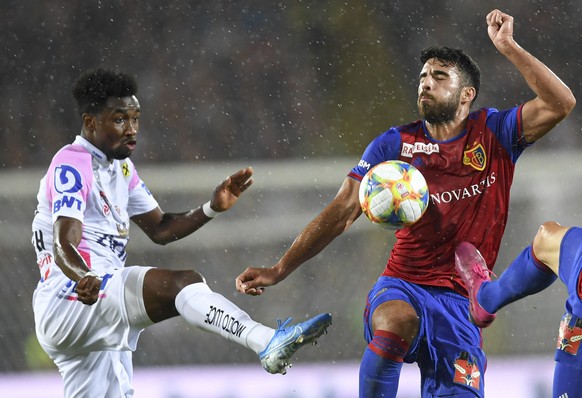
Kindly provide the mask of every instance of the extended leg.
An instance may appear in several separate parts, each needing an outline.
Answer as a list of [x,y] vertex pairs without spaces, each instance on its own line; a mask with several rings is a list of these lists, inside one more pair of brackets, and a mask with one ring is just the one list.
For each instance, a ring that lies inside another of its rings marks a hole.
[[284,322],[280,322],[277,329],[270,328],[255,321],[244,311],[223,296],[211,290],[200,274],[194,271],[175,271],[152,269],[146,273],[143,291],[145,307],[152,321],[157,322],[180,314],[187,322],[204,330],[221,336],[249,348],[259,355],[263,366],[269,373],[285,373],[291,357],[298,349],[307,344],[312,343],[326,331],[331,322],[331,314],[321,314],[302,323],[290,325],[290,317]]
[[465,285],[469,295],[470,303],[470,314],[472,322],[480,327],[487,327],[492,323],[498,310],[506,305],[529,295],[539,292],[552,284],[557,278],[550,268],[536,258],[533,253],[531,246],[527,247],[511,264],[497,280],[491,281],[489,275],[489,271],[482,256],[474,246],[467,242],[463,242],[458,246],[455,256],[455,266]]

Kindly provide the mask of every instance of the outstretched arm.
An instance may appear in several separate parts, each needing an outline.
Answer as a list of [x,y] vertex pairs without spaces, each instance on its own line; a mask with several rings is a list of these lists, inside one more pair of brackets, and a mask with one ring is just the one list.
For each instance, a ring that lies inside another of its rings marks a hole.
[[[132,217],[132,219],[146,234],[153,242],[160,244],[166,244],[184,238],[197,230],[207,223],[211,218],[206,216],[201,207],[182,213],[165,213],[159,207],[149,212]],[[252,185],[253,168],[247,167],[228,177],[214,189],[210,203],[211,210],[218,212],[222,212],[231,208],[238,200],[241,194]]]
[[291,246],[276,265],[270,268],[248,268],[238,276],[235,282],[237,290],[242,293],[253,295],[261,295],[265,287],[273,285],[283,280],[302,264],[319,253],[334,239],[348,229],[361,213],[358,196],[359,182],[349,177],[345,180],[333,201],[317,216],[312,220],[296,238]]
[[570,89],[545,65],[516,43],[513,37],[513,17],[498,10],[493,10],[486,17],[489,37],[497,49],[517,68],[537,97],[524,104],[522,116],[525,140],[531,144],[545,135],[571,112],[575,105],[576,101]]

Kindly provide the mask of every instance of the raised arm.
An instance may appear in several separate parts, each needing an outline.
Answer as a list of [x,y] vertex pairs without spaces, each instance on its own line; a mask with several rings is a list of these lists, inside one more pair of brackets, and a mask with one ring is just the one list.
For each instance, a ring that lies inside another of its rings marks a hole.
[[[211,217],[207,216],[200,205],[200,207],[181,213],[165,213],[159,207],[147,213],[132,217],[132,219],[146,234],[153,242],[163,245],[183,238],[194,232],[211,220]],[[228,177],[214,189],[210,203],[210,211],[215,212],[222,212],[231,208],[238,200],[241,194],[252,185],[252,181],[253,169],[249,167],[242,169]]]
[[525,103],[522,114],[524,134],[525,140],[530,143],[534,142],[544,136],[571,112],[575,105],[576,101],[569,87],[545,65],[520,46],[513,38],[513,17],[498,10],[493,10],[486,17],[489,37],[497,49],[517,68],[536,95],[535,98]]
[[348,229],[361,213],[358,196],[359,182],[349,177],[344,180],[335,198],[325,207],[321,213],[312,220],[296,238],[291,246],[278,262],[270,268],[248,268],[237,277],[235,284],[238,292],[254,295],[261,295],[265,287],[273,285],[283,280],[302,264],[316,255],[338,236]]

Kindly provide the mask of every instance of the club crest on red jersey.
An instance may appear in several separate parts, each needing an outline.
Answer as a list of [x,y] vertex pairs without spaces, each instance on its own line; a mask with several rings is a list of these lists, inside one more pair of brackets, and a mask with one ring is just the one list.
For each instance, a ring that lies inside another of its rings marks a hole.
[[466,352],[461,352],[457,358],[454,363],[455,372],[454,377],[454,382],[460,384],[464,385],[480,390],[481,377],[481,373],[479,368],[475,357],[470,355]]
[[485,151],[483,147],[480,143],[474,143],[472,148],[465,150],[463,154],[463,164],[468,165],[480,171],[484,170],[487,160]]

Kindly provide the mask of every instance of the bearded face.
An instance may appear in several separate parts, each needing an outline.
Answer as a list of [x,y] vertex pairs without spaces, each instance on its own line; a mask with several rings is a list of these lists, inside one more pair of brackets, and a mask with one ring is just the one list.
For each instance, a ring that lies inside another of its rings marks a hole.
[[450,96],[442,100],[438,100],[429,92],[422,92],[419,96],[417,103],[420,116],[429,123],[434,124],[442,124],[454,120],[460,103],[461,93],[461,89],[459,89]]

